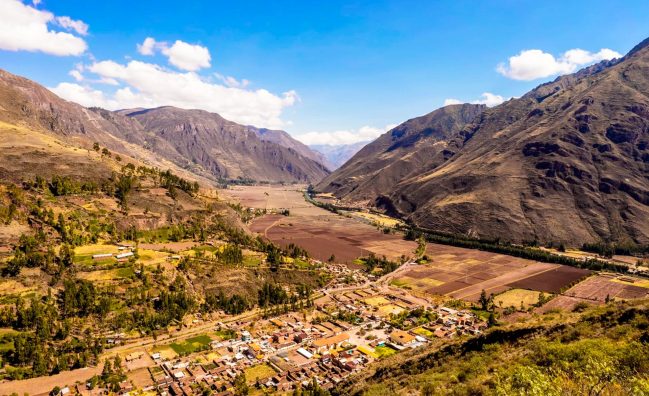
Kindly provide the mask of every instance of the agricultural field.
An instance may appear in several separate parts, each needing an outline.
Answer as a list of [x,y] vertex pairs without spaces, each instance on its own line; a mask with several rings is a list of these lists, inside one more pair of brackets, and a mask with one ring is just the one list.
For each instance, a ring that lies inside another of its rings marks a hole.
[[168,346],[172,349],[179,355],[183,355],[193,353],[201,350],[206,348],[213,341],[211,337],[205,333],[201,335],[197,336],[186,339],[181,342],[172,343]]
[[254,207],[261,204],[266,209],[289,209],[290,216],[274,215],[267,215],[254,219],[250,226],[250,230],[267,238],[271,241],[285,247],[292,243],[306,249],[311,256],[324,262],[334,255],[336,262],[353,266],[354,259],[373,253],[379,256],[385,256],[392,260],[397,260],[402,256],[412,256],[417,244],[411,241],[404,241],[400,235],[386,234],[375,227],[360,221],[337,215],[312,205],[305,201],[302,193],[293,187],[237,187],[223,192],[236,197],[243,205]]
[[495,295],[513,288],[534,290],[555,293],[570,286],[588,275],[590,271],[561,265],[544,263],[493,253],[436,244],[427,244],[426,254],[429,258],[429,263],[411,267],[400,273],[392,281],[392,285],[401,287],[429,295],[441,295],[473,302],[477,301],[482,290]]
[[605,301],[606,297],[618,299],[633,299],[649,297],[649,286],[647,280],[626,276],[621,277],[617,275],[609,274],[599,274],[589,278],[566,291],[564,295],[589,301],[595,303],[601,303]]
[[526,308],[530,307],[538,303],[540,292],[531,290],[519,289],[512,289],[494,297],[494,302],[497,306],[505,308],[508,307],[513,307],[518,308],[522,306]]
[[256,365],[245,370],[245,378],[248,383],[252,383],[259,379],[264,379],[277,375],[276,371],[267,364]]

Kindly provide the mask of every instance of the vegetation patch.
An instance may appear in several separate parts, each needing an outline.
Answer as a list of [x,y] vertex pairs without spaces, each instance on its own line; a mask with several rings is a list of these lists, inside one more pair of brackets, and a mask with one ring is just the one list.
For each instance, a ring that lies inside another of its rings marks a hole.
[[245,370],[245,378],[248,383],[252,383],[259,379],[265,379],[276,375],[276,371],[270,366],[265,364],[255,366],[251,367]]
[[189,338],[179,343],[171,343],[169,346],[179,355],[185,355],[193,353],[199,351],[204,350],[209,348],[209,344],[214,340],[206,334],[195,336],[196,337]]

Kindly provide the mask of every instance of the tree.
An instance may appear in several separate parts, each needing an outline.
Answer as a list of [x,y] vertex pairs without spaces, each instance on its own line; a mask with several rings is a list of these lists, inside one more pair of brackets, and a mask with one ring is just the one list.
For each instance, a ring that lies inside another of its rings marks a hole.
[[93,146],[93,150],[95,150],[97,152],[101,151],[100,150],[100,146],[98,142],[94,142]]
[[483,289],[481,292],[480,296],[478,301],[482,310],[487,311],[488,311],[490,306],[491,298],[487,297],[486,291]]
[[249,393],[249,388],[244,374],[242,373],[236,376],[233,383],[235,390],[235,395],[239,396],[248,395]]

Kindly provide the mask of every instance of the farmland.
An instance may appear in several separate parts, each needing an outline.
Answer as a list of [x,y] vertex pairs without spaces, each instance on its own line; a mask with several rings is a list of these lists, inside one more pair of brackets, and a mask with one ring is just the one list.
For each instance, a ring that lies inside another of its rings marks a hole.
[[588,275],[590,271],[561,265],[544,263],[493,253],[436,244],[427,244],[426,254],[430,258],[428,263],[411,267],[394,278],[392,284],[430,295],[445,295],[449,297],[476,302],[482,290],[495,295],[513,288],[526,289],[549,292],[557,292]]
[[285,247],[292,243],[306,249],[312,257],[325,262],[334,254],[336,262],[352,265],[356,258],[373,253],[379,256],[385,256],[392,260],[397,260],[402,256],[411,256],[417,244],[411,241],[404,241],[400,235],[386,234],[379,229],[361,221],[338,215],[312,205],[304,200],[303,193],[294,187],[272,186],[256,186],[254,187],[238,187],[227,190],[223,193],[248,207],[267,209],[287,209],[291,212],[289,216],[270,214],[254,219],[250,225],[250,230],[264,236],[273,242]]

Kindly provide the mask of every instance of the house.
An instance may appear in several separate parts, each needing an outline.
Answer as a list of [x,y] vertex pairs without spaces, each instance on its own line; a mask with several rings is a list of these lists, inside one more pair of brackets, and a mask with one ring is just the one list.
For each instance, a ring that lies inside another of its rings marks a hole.
[[115,256],[117,260],[123,259],[134,256],[134,253],[129,251],[129,252],[122,253],[118,254]]
[[350,336],[346,333],[341,333],[330,337],[318,339],[313,342],[311,346],[316,350],[316,353],[320,353],[327,350],[337,348],[350,339]]
[[313,354],[312,354],[303,348],[298,348],[296,352],[308,359],[311,359],[313,356]]
[[404,331],[400,330],[394,330],[390,335],[390,340],[394,343],[398,345],[406,345],[410,344],[415,341],[415,337],[412,335]]

